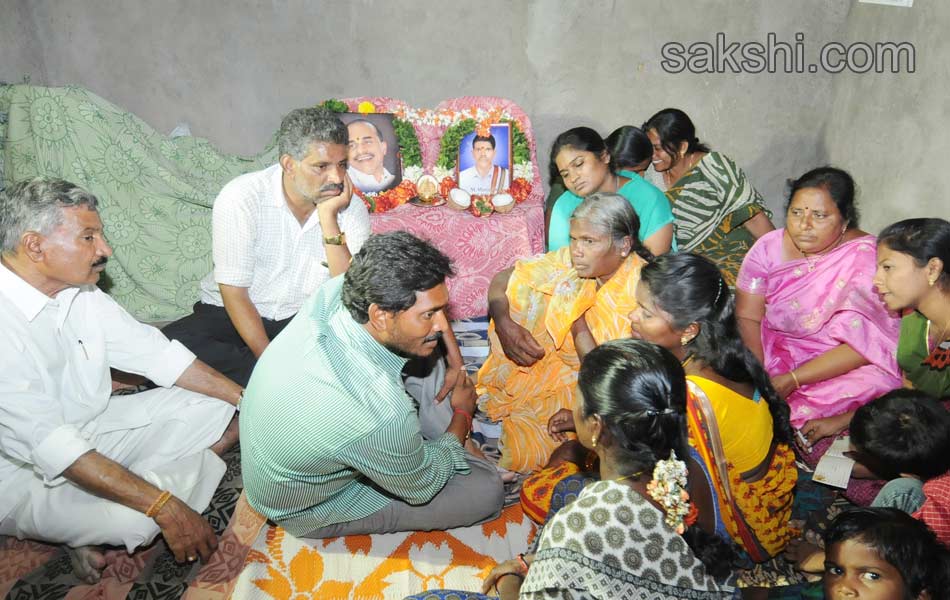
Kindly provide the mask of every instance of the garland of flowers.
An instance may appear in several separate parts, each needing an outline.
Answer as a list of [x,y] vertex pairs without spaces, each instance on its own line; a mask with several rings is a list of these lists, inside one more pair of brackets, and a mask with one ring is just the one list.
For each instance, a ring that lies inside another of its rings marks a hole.
[[[457,184],[454,175],[460,145],[463,138],[477,129],[479,122],[474,118],[466,117],[448,127],[441,138],[439,155],[436,162],[435,177],[441,180],[440,190],[445,197]],[[532,173],[530,158],[530,148],[527,138],[516,120],[502,117],[496,120],[510,125],[512,133],[512,167],[513,179],[508,191],[513,198],[516,204],[524,201],[530,194],[532,187],[530,180]],[[468,210],[476,217],[488,216],[494,211],[489,197],[473,196]]]
[[[403,180],[399,185],[392,189],[376,193],[363,193],[357,189],[353,190],[364,202],[370,212],[383,212],[399,206],[418,195],[415,182],[423,173],[421,150],[413,123],[447,127],[440,141],[440,150],[433,174],[440,183],[440,194],[447,198],[450,191],[457,186],[454,173],[461,139],[476,129],[479,123],[484,121],[493,114],[481,108],[473,107],[462,110],[440,110],[418,109],[400,106],[393,110],[393,122],[402,160]],[[510,116],[501,116],[490,121],[509,124],[512,132],[512,182],[508,191],[516,203],[522,203],[532,191],[533,167],[530,158],[530,144],[518,121]],[[473,198],[469,211],[476,216],[486,216],[494,211],[488,198]],[[351,112],[349,106],[341,100],[329,99],[318,105],[335,112]],[[376,113],[376,108],[370,101],[364,101],[356,108],[359,113]],[[502,114],[501,109],[495,109],[498,115]]]
[[[478,123],[474,118],[465,118],[446,129],[441,139],[440,150],[436,165],[441,168],[448,170],[454,170],[457,161],[459,145],[465,136],[475,131]],[[512,160],[515,165],[530,163],[530,149],[527,138],[516,120],[508,118],[501,118],[498,122],[510,124],[512,132]]]
[[[407,120],[394,116],[393,125],[399,148],[403,172],[403,180],[395,187],[385,191],[373,193],[365,193],[354,187],[354,192],[362,199],[370,213],[384,212],[404,204],[417,195],[417,191],[414,183],[422,174],[422,159],[419,141],[412,123]],[[320,106],[337,113],[351,112],[348,106],[342,101],[335,99],[327,99]],[[375,106],[368,102],[362,102],[357,109],[361,113],[375,113]]]
[[653,479],[647,486],[647,492],[663,508],[665,515],[665,522],[679,534],[683,534],[687,527],[696,521],[696,513],[691,508],[690,497],[686,490],[687,482],[687,471],[686,464],[677,458],[675,451],[671,451],[669,459],[657,461],[653,473]]

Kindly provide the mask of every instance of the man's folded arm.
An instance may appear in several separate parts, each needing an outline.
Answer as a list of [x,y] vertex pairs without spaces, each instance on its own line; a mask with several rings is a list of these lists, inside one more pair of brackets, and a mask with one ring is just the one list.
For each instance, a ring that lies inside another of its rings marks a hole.
[[434,440],[424,440],[419,430],[416,414],[408,413],[400,417],[396,417],[369,435],[345,447],[341,452],[341,460],[373,481],[386,491],[412,505],[424,504],[433,498],[456,473],[468,473],[470,468],[465,458],[466,452],[453,434],[445,434]]

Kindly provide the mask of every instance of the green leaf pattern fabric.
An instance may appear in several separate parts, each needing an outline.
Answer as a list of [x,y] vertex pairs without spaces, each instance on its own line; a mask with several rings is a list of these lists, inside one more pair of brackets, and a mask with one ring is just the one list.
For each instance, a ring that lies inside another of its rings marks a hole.
[[0,174],[4,185],[35,176],[56,176],[78,184],[98,196],[106,237],[115,250],[100,285],[136,318],[145,321],[168,321],[189,313],[198,296],[198,281],[211,270],[211,206],[222,185],[241,174],[265,168],[277,162],[277,152],[274,140],[257,156],[245,157],[221,153],[205,139],[194,137],[167,138],[134,115],[79,87],[50,88],[24,85],[0,85]]

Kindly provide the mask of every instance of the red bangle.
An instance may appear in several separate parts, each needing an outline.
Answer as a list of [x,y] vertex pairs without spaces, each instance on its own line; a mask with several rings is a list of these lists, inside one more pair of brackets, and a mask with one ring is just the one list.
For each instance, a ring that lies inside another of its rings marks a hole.
[[454,409],[454,413],[463,415],[466,419],[469,431],[470,429],[471,431],[473,422],[473,417],[466,411],[460,408]]
[[528,563],[526,562],[524,553],[518,553],[517,559],[521,566],[522,570],[522,575],[527,574],[529,567]]

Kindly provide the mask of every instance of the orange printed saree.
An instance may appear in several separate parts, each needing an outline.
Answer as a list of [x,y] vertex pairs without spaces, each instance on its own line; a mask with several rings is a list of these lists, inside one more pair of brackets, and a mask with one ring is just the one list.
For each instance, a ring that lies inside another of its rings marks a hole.
[[558,445],[548,434],[546,428],[549,418],[560,409],[573,407],[579,362],[570,330],[573,323],[583,314],[597,344],[631,335],[628,314],[636,307],[635,292],[641,269],[646,263],[641,257],[631,254],[612,277],[598,289],[596,280],[579,278],[571,265],[570,248],[566,247],[540,256],[518,261],[509,280],[506,294],[512,319],[527,329],[544,349],[545,357],[529,367],[522,367],[509,360],[503,352],[492,323],[489,328],[490,354],[477,375],[478,393],[488,397],[482,406],[492,420],[502,420],[501,451],[501,466],[515,471],[530,472],[541,468]]

